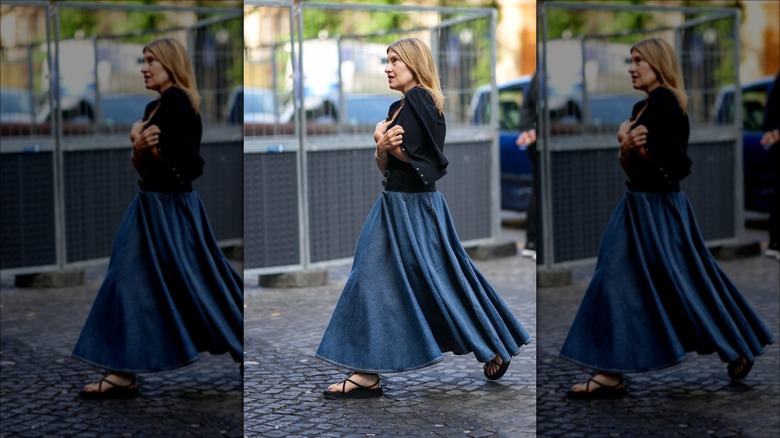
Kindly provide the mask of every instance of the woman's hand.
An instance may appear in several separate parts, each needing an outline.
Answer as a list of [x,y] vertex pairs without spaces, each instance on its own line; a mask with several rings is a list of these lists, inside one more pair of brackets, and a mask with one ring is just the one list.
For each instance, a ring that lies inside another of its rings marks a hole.
[[630,119],[620,124],[618,134],[617,132],[617,137],[619,142],[622,143],[624,139],[628,134],[632,127],[636,121],[637,120],[630,120]]
[[777,143],[780,142],[780,129],[776,129],[765,132],[760,141],[761,145],[768,149],[768,148]]
[[379,142],[379,141],[383,135],[387,132],[388,126],[393,122],[389,120],[383,120],[376,124],[376,126],[374,134],[374,138],[375,142]]
[[142,132],[149,120],[143,120],[143,119],[133,123],[131,130],[130,135],[131,142],[135,143],[135,142],[138,137]]
[[516,145],[520,147],[524,147],[536,142],[537,141],[536,130],[531,128],[530,130],[522,132],[516,140]]
[[[627,152],[644,146],[647,142],[648,129],[643,125],[638,125],[633,129],[627,131],[621,140],[621,150]],[[621,133],[619,132],[618,136],[620,137]],[[631,125],[633,125],[632,121]]]
[[383,152],[386,154],[391,150],[396,148],[402,144],[404,131],[402,126],[396,125],[385,132],[377,142],[377,155],[384,159],[379,153]]
[[[157,125],[151,125],[147,128],[139,133],[133,143],[133,147],[132,156],[135,162],[145,150],[153,148],[159,144],[159,136],[161,131]],[[152,149],[153,156],[158,154],[154,154],[154,149]]]
[[631,129],[635,122],[633,120],[622,123],[618,133],[618,138],[621,139],[620,150],[618,155],[621,165],[625,169],[631,157],[637,156],[643,159],[648,159],[647,153],[642,146],[646,146],[648,130],[644,125],[637,125],[635,128]]

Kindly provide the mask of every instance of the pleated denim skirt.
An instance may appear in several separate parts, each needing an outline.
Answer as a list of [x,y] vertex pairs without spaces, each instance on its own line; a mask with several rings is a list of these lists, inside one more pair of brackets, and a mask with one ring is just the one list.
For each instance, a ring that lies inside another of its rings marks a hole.
[[719,267],[704,243],[687,196],[682,192],[654,193],[629,191],[622,198],[611,218],[601,245],[594,274],[560,353],[560,357],[600,371],[619,373],[648,371],[668,367],[684,360],[688,351],[703,354],[717,353],[722,361],[729,362],[741,356],[752,362],[775,338],[746,300]]
[[448,351],[458,354],[474,353],[478,361],[487,362],[497,354],[505,361],[519,353],[520,347],[530,342],[530,336],[467,255],[458,238],[445,200],[439,192],[413,193],[384,191],[370,211],[358,240],[352,269],[316,355],[327,362],[356,371],[370,373],[400,372],[430,365],[442,360],[442,353]]
[[232,267],[217,244],[200,197],[196,192],[167,193],[142,191],[137,194],[121,222],[113,245],[108,270],[73,352],[74,358],[114,371],[130,373],[159,371],[180,367],[197,360],[199,352],[218,354],[229,352],[235,361],[243,359],[243,291],[241,277]]

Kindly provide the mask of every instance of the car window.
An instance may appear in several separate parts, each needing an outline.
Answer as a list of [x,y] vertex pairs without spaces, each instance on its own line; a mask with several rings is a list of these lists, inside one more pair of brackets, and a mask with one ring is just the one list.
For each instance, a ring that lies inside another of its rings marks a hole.
[[245,112],[252,113],[263,113],[274,114],[273,99],[271,92],[263,92],[247,91],[244,97]]
[[743,130],[750,131],[758,131],[762,128],[764,117],[764,111],[766,103],[766,94],[767,90],[764,86],[760,88],[754,88],[743,91]]
[[135,122],[143,118],[145,106],[155,98],[143,95],[105,95],[101,99],[102,109],[103,123],[107,125],[131,125]]
[[22,92],[17,93],[9,92],[3,92],[0,101],[0,112],[5,113],[16,113],[29,114],[31,110],[31,100],[27,94]]
[[520,127],[520,110],[523,98],[523,94],[521,89],[507,89],[498,91],[499,105],[499,129],[503,131],[519,131]]
[[354,98],[345,98],[346,108],[346,123],[349,125],[374,125],[387,117],[389,106],[398,98],[395,96],[375,95],[377,96],[362,96]]
[[[761,130],[763,124],[767,90],[769,84],[763,84],[742,89],[743,107],[743,118],[742,129],[746,131],[757,131]],[[721,104],[721,110],[719,110],[718,119],[720,123],[732,124],[734,120],[734,95],[733,91],[729,91],[723,94],[723,100]]]

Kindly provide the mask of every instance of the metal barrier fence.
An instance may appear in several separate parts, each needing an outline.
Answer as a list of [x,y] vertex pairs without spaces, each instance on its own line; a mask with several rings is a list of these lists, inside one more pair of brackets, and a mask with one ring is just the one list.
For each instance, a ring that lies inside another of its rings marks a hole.
[[[694,163],[692,174],[682,182],[682,189],[689,195],[705,240],[712,245],[734,242],[743,233],[742,166],[742,143],[740,126],[733,122],[724,124],[716,119],[715,98],[719,90],[730,84],[739,83],[739,10],[727,9],[545,2],[538,10],[540,57],[540,71],[548,85],[541,89],[541,153],[542,244],[538,251],[540,270],[592,261],[596,256],[609,218],[625,189],[625,177],[616,159],[618,145],[615,137],[619,124],[630,117],[633,105],[644,98],[644,94],[632,90],[626,61],[631,45],[654,35],[664,38],[676,49],[689,99],[688,114],[692,126],[688,152]],[[567,14],[579,18],[569,21],[610,23],[599,27],[602,34],[569,35],[551,27],[551,23],[565,22]],[[644,23],[644,30],[630,32],[619,27],[629,13]],[[741,94],[737,90],[734,120],[741,120]]]
[[[493,241],[499,234],[498,160],[495,85],[495,38],[496,12],[492,9],[337,4],[247,0],[244,107],[245,125],[245,269],[251,273],[273,273],[324,266],[351,257],[362,223],[382,188],[381,177],[373,163],[373,132],[375,124],[387,116],[388,105],[402,96],[389,90],[383,70],[388,45],[399,38],[415,36],[429,44],[437,64],[445,97],[445,115],[448,125],[445,152],[450,162],[447,175],[438,186],[447,198],[462,240],[471,243]],[[485,83],[492,84],[493,118],[473,126],[469,106],[476,88]]]
[[[140,73],[141,50],[144,44],[167,35],[179,39],[188,48],[201,95],[201,113],[204,123],[202,154],[206,162],[205,174],[193,184],[206,204],[215,234],[223,245],[240,243],[243,235],[243,180],[241,119],[231,120],[231,94],[242,82],[243,11],[241,7],[192,7],[76,2],[3,1],[1,16],[15,15],[15,20],[3,20],[4,24],[14,22],[26,32],[40,31],[23,44],[3,48],[0,57],[3,97],[0,125],[2,183],[1,196],[2,248],[0,252],[0,268],[5,273],[39,272],[99,262],[108,257],[119,221],[137,190],[137,177],[129,161],[129,127],[142,117],[145,106],[157,96],[145,91]],[[120,21],[138,17],[139,12],[158,17],[156,30],[118,34],[82,35],[66,40],[61,38],[62,15],[101,15]],[[16,96],[21,104],[10,107],[8,96]],[[174,23],[173,16],[186,24]]]

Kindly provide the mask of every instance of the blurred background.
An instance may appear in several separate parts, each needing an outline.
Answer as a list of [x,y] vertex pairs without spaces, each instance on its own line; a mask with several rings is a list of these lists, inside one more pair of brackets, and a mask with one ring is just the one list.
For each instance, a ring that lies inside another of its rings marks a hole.
[[2,182],[2,244],[0,268],[4,273],[39,272],[102,262],[108,257],[118,222],[137,190],[137,176],[128,159],[130,126],[143,117],[144,107],[158,97],[145,89],[140,71],[143,45],[161,37],[174,37],[188,49],[202,99],[201,116],[204,122],[202,153],[206,161],[205,175],[194,183],[206,203],[217,238],[224,245],[240,244],[243,233],[242,127],[230,121],[230,113],[236,109],[230,95],[243,81],[243,1],[152,1],[119,2],[3,1],[0,5],[0,127]]
[[780,21],[780,4],[773,1],[595,1],[567,2],[545,1],[540,3],[537,24],[546,95],[542,102],[542,151],[543,232],[542,265],[547,268],[590,262],[596,257],[602,231],[613,208],[623,192],[625,177],[615,161],[615,134],[620,123],[629,117],[633,104],[643,99],[645,94],[632,90],[627,71],[630,46],[648,37],[662,37],[675,48],[689,98],[688,113],[692,130],[689,152],[694,162],[693,174],[682,183],[694,206],[703,236],[712,247],[745,241],[745,225],[765,227],[777,177],[768,150],[759,144],[768,89],[780,69]]

